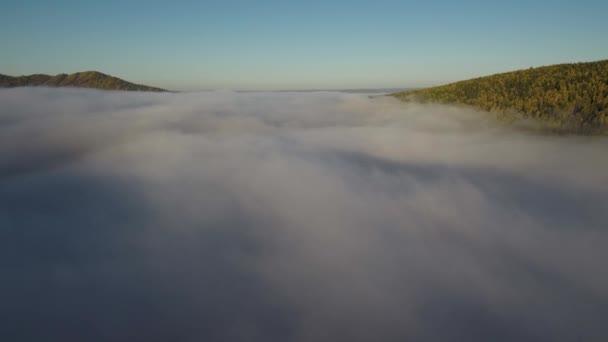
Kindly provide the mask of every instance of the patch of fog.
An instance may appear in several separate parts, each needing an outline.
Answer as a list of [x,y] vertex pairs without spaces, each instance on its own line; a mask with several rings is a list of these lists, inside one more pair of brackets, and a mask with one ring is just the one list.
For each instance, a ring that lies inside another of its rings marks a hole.
[[125,93],[71,89],[20,88],[0,91],[0,257],[3,273],[0,289],[0,334],[10,340],[97,340],[366,341],[441,340],[598,341],[608,339],[608,273],[604,264],[608,257],[608,142],[605,138],[535,136],[497,126],[474,113],[458,108],[400,103],[391,98],[332,92],[296,93],[287,92],[259,93],[212,92],[173,94]]

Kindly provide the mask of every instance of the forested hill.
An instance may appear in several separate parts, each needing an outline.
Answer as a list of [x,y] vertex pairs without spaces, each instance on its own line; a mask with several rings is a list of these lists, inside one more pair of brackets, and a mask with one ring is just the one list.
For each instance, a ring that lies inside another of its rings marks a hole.
[[24,76],[13,77],[0,74],[0,88],[6,88],[32,86],[63,87],[76,87],[93,88],[107,90],[147,91],[160,92],[167,90],[148,86],[136,84],[111,76],[95,71],[89,71],[70,74],[61,74],[54,76],[39,74]]
[[560,131],[566,131],[582,133],[608,132],[608,60],[595,62],[557,65],[528,69],[468,80],[437,87],[401,92],[392,95],[406,101],[434,102],[446,104],[466,104],[482,110],[500,113],[508,120],[518,118],[533,118],[545,123],[547,127]]

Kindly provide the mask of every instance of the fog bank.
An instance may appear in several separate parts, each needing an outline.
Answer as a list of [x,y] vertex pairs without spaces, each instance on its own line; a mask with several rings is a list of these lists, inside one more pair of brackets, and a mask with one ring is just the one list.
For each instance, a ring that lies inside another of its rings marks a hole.
[[19,88],[0,91],[0,265],[0,334],[6,341],[405,341],[604,341],[608,339],[608,271],[608,139],[535,135],[497,126],[478,113],[451,107],[399,103],[393,98],[331,92],[236,93],[227,91],[175,94],[127,93],[72,89]]

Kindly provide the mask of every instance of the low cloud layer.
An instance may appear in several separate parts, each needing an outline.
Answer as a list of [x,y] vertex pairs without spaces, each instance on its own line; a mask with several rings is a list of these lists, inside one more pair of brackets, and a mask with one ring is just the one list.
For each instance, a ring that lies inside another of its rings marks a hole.
[[605,341],[608,337],[608,247],[608,139],[533,135],[496,126],[481,115],[456,108],[399,103],[391,98],[339,93],[250,93],[216,92],[176,94],[119,93],[69,89],[20,89],[0,90],[0,334],[3,340],[81,341],[475,341]]

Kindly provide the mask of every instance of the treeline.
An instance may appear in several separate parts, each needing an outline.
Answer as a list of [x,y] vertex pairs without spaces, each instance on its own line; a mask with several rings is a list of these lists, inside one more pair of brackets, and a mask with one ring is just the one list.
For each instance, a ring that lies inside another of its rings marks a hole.
[[434,102],[448,104],[463,104],[473,106],[482,110],[502,113],[505,119],[518,117],[539,119],[552,129],[563,131],[574,131],[582,133],[608,132],[608,60],[595,62],[556,65],[506,73],[459,82],[438,87],[402,92],[393,95],[403,100],[414,100],[422,102]]

